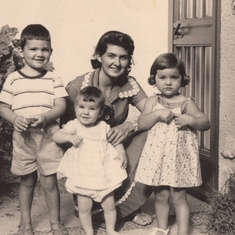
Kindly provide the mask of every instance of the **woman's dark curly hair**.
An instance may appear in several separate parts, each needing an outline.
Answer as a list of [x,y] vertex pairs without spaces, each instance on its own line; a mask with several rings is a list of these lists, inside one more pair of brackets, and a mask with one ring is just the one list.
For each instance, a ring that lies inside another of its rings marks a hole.
[[93,68],[93,69],[100,68],[101,68],[101,63],[96,59],[97,55],[102,56],[107,50],[108,44],[115,45],[122,47],[125,49],[130,57],[129,68],[128,73],[130,72],[131,64],[132,57],[135,46],[134,47],[134,42],[130,36],[121,32],[117,31],[109,31],[104,34],[101,37],[98,42],[94,52],[93,55],[94,58],[91,59],[91,64]]
[[155,77],[157,73],[157,70],[161,70],[168,69],[177,68],[182,78],[182,82],[181,86],[184,87],[189,84],[190,80],[186,73],[184,62],[182,61],[178,55],[171,53],[165,53],[158,56],[153,63],[150,70],[150,77],[148,78],[148,82],[150,85],[154,85],[156,84],[156,80]]

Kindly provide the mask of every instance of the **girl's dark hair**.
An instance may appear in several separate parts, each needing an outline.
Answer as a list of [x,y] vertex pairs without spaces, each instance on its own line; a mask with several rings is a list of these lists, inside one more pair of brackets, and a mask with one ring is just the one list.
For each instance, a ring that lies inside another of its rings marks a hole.
[[[94,59],[91,59],[91,64],[93,68],[94,69],[99,68],[101,67],[101,63],[98,61],[96,57],[97,55],[102,56],[107,50],[108,44],[115,45],[122,47],[125,49],[130,57],[130,63],[129,68],[131,67],[131,61],[133,53],[135,46],[134,47],[134,42],[130,36],[121,32],[117,31],[109,31],[104,34],[101,37],[98,42],[93,55]],[[128,73],[131,71],[129,69],[129,72]]]
[[44,40],[49,42],[51,47],[51,39],[49,31],[43,26],[39,24],[33,24],[26,26],[23,30],[20,37],[20,45],[23,50],[26,44],[27,40],[34,40],[32,39],[40,40]]
[[105,98],[101,91],[101,90],[96,87],[90,86],[84,87],[86,88],[81,89],[78,95],[75,100],[75,102],[74,103],[75,109],[78,103],[79,98],[82,97],[84,102],[97,102],[99,105],[101,113],[102,113],[104,108],[105,102]]
[[181,86],[184,87],[189,84],[190,80],[186,73],[184,62],[182,61],[178,55],[171,53],[165,53],[158,56],[153,63],[150,70],[150,77],[148,78],[148,82],[150,85],[154,85],[156,84],[156,80],[155,77],[157,73],[157,70],[162,70],[166,69],[177,68],[182,78],[182,82]]

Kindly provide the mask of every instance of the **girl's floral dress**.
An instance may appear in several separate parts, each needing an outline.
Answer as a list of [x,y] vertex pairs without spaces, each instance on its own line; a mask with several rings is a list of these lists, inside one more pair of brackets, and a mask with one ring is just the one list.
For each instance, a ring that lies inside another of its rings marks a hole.
[[[164,122],[157,122],[148,132],[146,143],[141,155],[136,174],[135,181],[148,185],[157,186],[164,185],[174,187],[193,187],[201,185],[202,182],[198,147],[197,132],[189,126],[178,129],[173,119],[168,125]],[[153,109],[153,110],[162,109],[169,109],[174,113],[182,114],[187,113],[187,109],[190,98],[189,98],[177,103],[170,103],[164,100],[158,95],[156,95],[157,102]]]

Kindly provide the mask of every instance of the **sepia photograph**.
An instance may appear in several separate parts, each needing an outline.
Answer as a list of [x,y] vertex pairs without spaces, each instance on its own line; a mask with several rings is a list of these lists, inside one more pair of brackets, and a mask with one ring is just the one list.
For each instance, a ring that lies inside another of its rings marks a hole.
[[235,81],[235,0],[32,0],[0,0],[0,176],[0,235],[210,235],[235,235],[235,104]]

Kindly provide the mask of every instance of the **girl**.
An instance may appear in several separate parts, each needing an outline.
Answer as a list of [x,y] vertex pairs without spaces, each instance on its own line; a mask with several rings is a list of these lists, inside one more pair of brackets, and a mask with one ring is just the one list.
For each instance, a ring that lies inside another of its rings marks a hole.
[[145,130],[149,130],[147,139],[141,155],[135,178],[136,181],[144,184],[153,186],[155,197],[155,207],[157,220],[159,228],[154,229],[149,235],[167,235],[169,230],[168,227],[169,199],[171,199],[176,212],[178,227],[178,231],[177,235],[188,235],[189,211],[186,195],[186,188],[199,186],[202,182],[200,168],[196,130],[205,131],[210,128],[210,124],[206,115],[202,112],[191,98],[187,98],[180,93],[180,88],[185,86],[190,82],[186,75],[184,64],[177,55],[170,53],[165,53],[156,58],[151,68],[148,81],[150,85],[155,85],[161,93],[148,98],[143,111],[138,119],[139,129]]
[[125,170],[127,161],[125,152],[123,146],[120,144],[114,147],[106,140],[106,135],[110,128],[105,122],[99,119],[103,112],[105,101],[104,97],[99,89],[95,87],[89,86],[81,90],[75,101],[75,105],[76,119],[68,122],[62,129],[57,131],[53,136],[55,143],[63,143],[70,142],[73,146],[67,150],[58,168],[58,172],[60,172],[67,177],[66,184],[65,184],[67,191],[77,195],[79,215],[82,225],[87,235],[94,235],[91,218],[92,200],[100,202],[104,211],[107,233],[110,235],[119,234],[114,230],[116,221],[116,213],[114,195],[113,191],[120,186],[127,175]]

